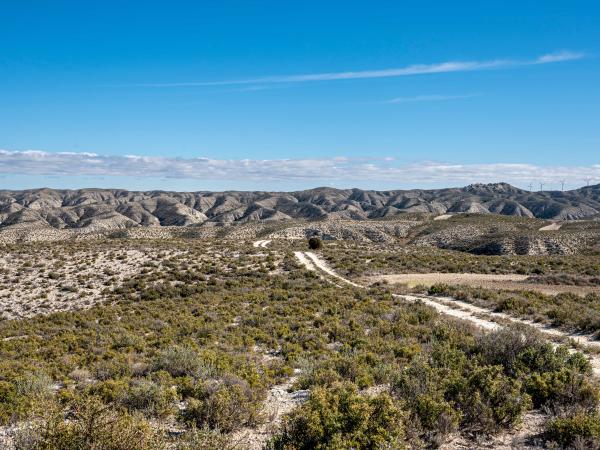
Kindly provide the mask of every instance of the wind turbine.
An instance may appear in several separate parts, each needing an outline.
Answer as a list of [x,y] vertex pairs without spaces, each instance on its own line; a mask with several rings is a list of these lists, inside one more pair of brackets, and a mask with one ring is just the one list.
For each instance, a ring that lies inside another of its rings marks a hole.
[[564,191],[564,187],[566,180],[563,179],[561,180],[558,181],[561,183],[561,191]]
[[532,192],[533,192],[533,183],[529,183],[529,191]]
[[586,182],[587,186],[589,186],[591,181],[594,179],[590,178],[585,178],[584,181]]
[[543,188],[545,184],[546,183],[541,182],[539,183],[540,185],[540,192],[543,192]]

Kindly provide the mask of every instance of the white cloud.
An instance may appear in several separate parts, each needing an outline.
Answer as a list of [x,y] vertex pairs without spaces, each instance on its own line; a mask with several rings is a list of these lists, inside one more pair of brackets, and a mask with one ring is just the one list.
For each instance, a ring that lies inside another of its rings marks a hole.
[[585,166],[543,166],[519,163],[465,164],[425,161],[408,164],[400,164],[393,158],[354,158],[342,157],[268,160],[192,158],[188,159],[167,157],[130,155],[126,156],[102,155],[91,153],[55,153],[40,151],[12,151],[0,150],[0,174],[73,176],[163,178],[183,180],[253,181],[259,183],[286,182],[300,182],[309,185],[326,184],[333,181],[351,184],[356,182],[377,184],[383,182],[390,184],[421,186],[433,184],[450,185],[460,185],[478,182],[491,182],[504,181],[524,186],[532,182],[556,183],[563,178],[571,185],[580,185],[588,178],[600,182],[600,164]]
[[151,83],[142,85],[149,87],[183,87],[206,86],[235,85],[259,85],[275,83],[298,83],[305,82],[384,78],[430,74],[484,70],[555,63],[581,59],[585,57],[584,53],[578,52],[562,51],[555,53],[542,55],[532,60],[521,60],[499,59],[487,61],[452,61],[433,64],[419,64],[398,68],[391,68],[387,69],[320,73],[262,77],[249,79],[189,82],[167,83]]
[[389,104],[406,103],[433,102],[440,101],[458,100],[461,99],[467,99],[479,96],[481,94],[448,95],[431,94],[427,95],[419,95],[411,97],[399,97],[388,100],[384,102]]
[[542,64],[560,62],[575,60],[581,59],[585,57],[585,53],[580,52],[562,51],[554,53],[543,55],[537,58],[534,64]]

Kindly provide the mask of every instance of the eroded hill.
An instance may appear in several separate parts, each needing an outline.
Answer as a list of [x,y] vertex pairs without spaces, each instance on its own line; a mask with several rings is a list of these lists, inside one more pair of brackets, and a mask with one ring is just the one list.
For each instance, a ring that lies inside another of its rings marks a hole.
[[495,214],[556,220],[570,220],[594,217],[600,215],[600,184],[571,191],[529,192],[503,183],[434,190],[381,191],[323,188],[294,192],[170,192],[158,191],[138,192],[122,190],[96,189],[67,190],[40,189],[21,191],[0,191],[0,228],[14,227],[41,226],[63,229],[111,230],[137,227],[192,226],[301,219],[309,220],[322,219],[384,219],[408,213],[426,213],[436,215],[463,213]]

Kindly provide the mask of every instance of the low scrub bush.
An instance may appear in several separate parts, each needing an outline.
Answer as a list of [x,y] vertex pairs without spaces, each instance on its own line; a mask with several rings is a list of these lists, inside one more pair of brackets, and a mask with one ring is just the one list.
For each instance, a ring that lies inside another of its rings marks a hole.
[[177,400],[177,394],[175,390],[171,388],[163,386],[150,380],[143,379],[133,381],[120,400],[120,403],[132,412],[138,411],[143,413],[148,416],[159,417],[165,417],[175,412],[175,403]]
[[217,380],[200,382],[195,389],[193,396],[187,400],[187,408],[181,413],[184,421],[199,428],[217,429],[227,433],[245,426],[255,425],[259,421],[260,415],[260,409],[262,397],[243,380],[234,376],[227,376]]
[[181,376],[197,376],[202,366],[202,362],[198,353],[193,348],[186,346],[172,346],[158,353],[158,354],[155,360],[155,368],[158,370],[164,370],[174,377]]
[[467,377],[466,383],[460,382],[454,387],[461,387],[455,400],[462,414],[462,423],[464,427],[473,431],[487,433],[492,433],[502,428],[508,428],[513,426],[521,420],[522,414],[531,407],[531,400],[528,394],[522,391],[520,381],[507,377],[500,366],[489,366],[482,368],[477,368]]
[[112,405],[106,405],[93,396],[79,401],[71,407],[66,422],[61,410],[55,407],[46,412],[45,416],[39,419],[31,426],[25,427],[17,434],[16,441],[17,450],[62,449],[95,450],[167,450],[166,441],[143,419],[121,412]]
[[308,245],[309,249],[316,250],[320,249],[323,247],[323,243],[321,239],[317,237],[312,237],[308,239]]
[[600,417],[596,414],[591,415],[581,414],[577,414],[569,417],[561,417],[551,420],[547,425],[545,434],[548,441],[555,443],[564,448],[584,449],[595,450],[600,448]]
[[385,448],[396,449],[404,447],[404,422],[407,415],[390,396],[384,393],[372,398],[358,393],[356,387],[350,383],[333,385],[330,389],[314,388],[307,402],[292,412],[285,420],[282,432],[270,443],[270,448],[274,450],[292,449],[297,450],[322,449],[368,449]]

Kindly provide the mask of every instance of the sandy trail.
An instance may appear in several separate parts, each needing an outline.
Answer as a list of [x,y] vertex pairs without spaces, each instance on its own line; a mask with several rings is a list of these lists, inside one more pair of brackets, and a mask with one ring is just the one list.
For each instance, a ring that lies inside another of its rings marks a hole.
[[[517,318],[504,313],[497,312],[465,302],[451,298],[444,298],[419,295],[406,295],[392,294],[397,298],[412,302],[420,301],[443,314],[468,321],[486,330],[493,330],[502,327],[497,321],[523,324],[536,329],[551,339],[570,339],[583,348],[600,350],[600,341],[593,340],[592,336],[572,334],[538,323],[529,320]],[[295,252],[297,259],[310,270],[317,268],[341,281],[354,287],[365,288],[365,286],[355,283],[339,275],[332,269],[317,255],[311,252]],[[595,376],[600,374],[600,356],[587,354]],[[310,266],[305,263],[306,259],[310,259]]]
[[452,215],[450,214],[443,214],[438,216],[437,216],[433,218],[434,221],[445,220],[446,220],[452,217]]
[[299,251],[295,251],[294,254],[301,264],[305,266],[308,270],[313,271],[317,271],[317,269],[313,263],[312,260],[307,257],[304,252]]
[[[327,263],[312,252],[304,252],[304,255],[318,268],[329,275],[355,287],[363,288],[364,286],[360,285],[349,280],[337,274],[334,270],[329,267]],[[303,253],[301,252],[294,252],[297,253]]]
[[557,222],[544,226],[540,228],[539,227],[539,231],[555,231],[559,230],[562,226],[562,224],[560,223],[555,223]]
[[269,240],[258,240],[254,242],[253,243],[253,247],[258,248],[267,248],[267,246],[273,241]]
[[[485,329],[495,329],[500,328],[498,324],[494,322],[484,320],[474,317],[468,312],[453,308],[440,302],[437,302],[426,297],[422,297],[393,294],[396,297],[411,302],[421,301],[427,305],[432,307],[442,313],[455,317],[471,321]],[[360,288],[367,288],[364,286],[353,282],[341,276],[328,266],[328,264],[315,254],[311,252],[295,252],[296,256],[303,265],[310,270],[316,270],[317,268],[343,282],[352,286]],[[309,264],[306,264],[307,260]]]
[[251,450],[258,450],[263,449],[266,444],[281,423],[283,416],[291,411],[297,406],[306,400],[309,394],[308,390],[301,390],[289,392],[297,378],[295,376],[288,379],[285,383],[274,386],[270,389],[264,402],[265,422],[256,428],[245,428],[235,433],[232,438],[235,448],[240,448]]

